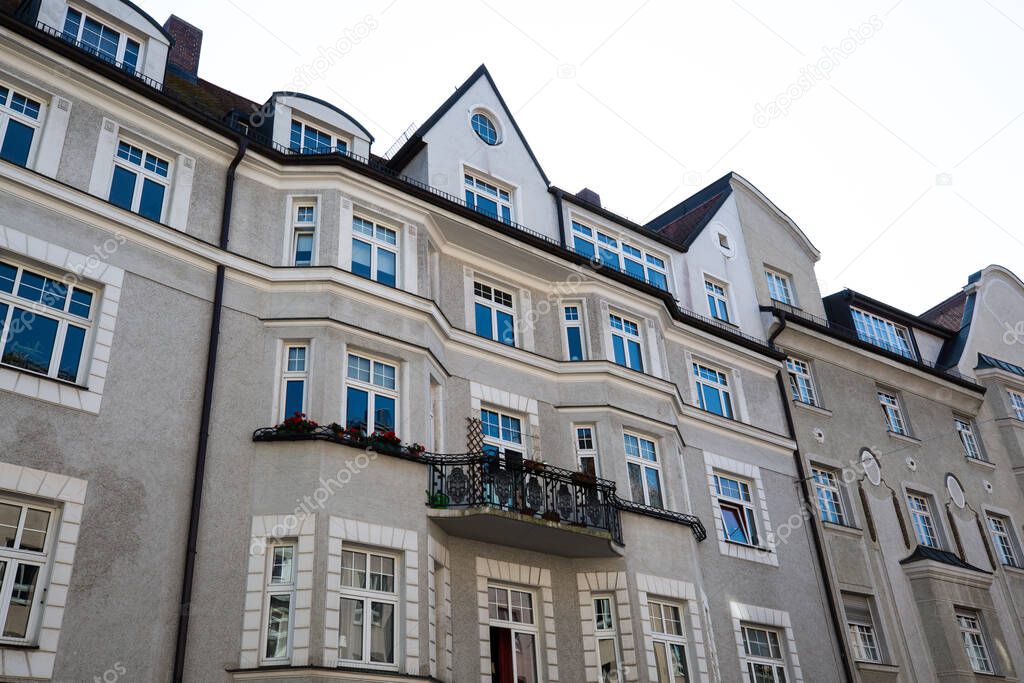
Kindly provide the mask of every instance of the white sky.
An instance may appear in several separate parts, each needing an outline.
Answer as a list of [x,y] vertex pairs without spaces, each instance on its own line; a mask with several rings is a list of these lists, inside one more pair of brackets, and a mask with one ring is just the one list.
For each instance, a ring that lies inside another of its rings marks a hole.
[[[293,90],[298,69],[316,75],[301,89],[339,105],[376,135],[375,152],[382,155],[411,123],[421,123],[481,62],[486,63],[551,181],[571,192],[587,186],[600,193],[605,207],[643,223],[732,169],[744,175],[798,223],[823,254],[817,269],[823,295],[847,286],[918,314],[960,288],[972,272],[996,262],[1024,276],[1021,151],[1024,147],[1024,4],[1010,0],[931,0],[797,1],[765,7],[751,0],[713,2],[633,0],[611,3],[525,0],[375,1],[136,0],[161,23],[172,12],[205,30],[200,76],[262,103],[273,90]],[[784,115],[755,121],[755,114],[793,86],[798,94]],[[342,49],[327,67],[316,58],[335,45]],[[815,63],[831,73],[797,81]],[[860,40],[848,38],[864,26]]]

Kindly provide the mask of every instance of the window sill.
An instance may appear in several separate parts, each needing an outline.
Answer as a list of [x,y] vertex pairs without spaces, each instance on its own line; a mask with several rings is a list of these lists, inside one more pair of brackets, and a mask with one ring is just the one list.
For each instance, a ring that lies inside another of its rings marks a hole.
[[1017,566],[1004,564],[1000,563],[999,566],[1008,573],[1024,577],[1024,567]]
[[81,390],[88,391],[88,386],[71,381],[65,380],[55,377],[51,377],[45,374],[5,363],[0,363],[2,367],[17,373],[22,373],[32,377]]
[[813,413],[828,417],[832,417],[833,413],[831,410],[815,405],[796,400],[792,400],[793,405]]
[[872,671],[883,673],[891,673],[895,674],[899,672],[900,668],[898,665],[888,663],[865,660],[855,660],[855,665],[859,670]]
[[965,460],[970,464],[977,467],[988,470],[994,470],[997,468],[995,464],[989,461],[970,457],[965,455]]
[[26,643],[6,642],[0,641],[0,650],[6,649],[29,650],[38,650],[40,649],[38,644]]
[[822,524],[824,528],[835,532],[857,537],[863,537],[863,529],[855,526],[835,523],[822,520]]
[[911,436],[907,435],[899,434],[891,431],[887,431],[889,438],[899,441],[901,441],[911,445],[918,446],[922,444],[921,440]]
[[774,553],[774,551],[764,546],[752,545],[727,539],[721,539],[725,543],[734,546],[747,549],[753,551],[768,554]]

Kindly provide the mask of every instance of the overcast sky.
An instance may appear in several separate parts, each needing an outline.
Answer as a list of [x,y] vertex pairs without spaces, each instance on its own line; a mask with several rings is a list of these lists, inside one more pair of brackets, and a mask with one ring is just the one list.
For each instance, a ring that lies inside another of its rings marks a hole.
[[172,12],[205,30],[200,76],[262,103],[273,90],[303,90],[339,105],[375,134],[374,152],[382,155],[411,124],[420,124],[481,62],[486,64],[552,182],[572,192],[586,186],[600,193],[605,207],[643,223],[732,169],[750,180],[795,221],[823,254],[817,270],[824,295],[847,286],[918,314],[960,288],[972,272],[996,262],[1024,276],[1024,169],[1020,163],[1024,146],[1024,3],[1007,0],[927,0],[775,3],[626,0],[618,3],[481,0],[451,2],[379,1],[136,0],[161,23]]

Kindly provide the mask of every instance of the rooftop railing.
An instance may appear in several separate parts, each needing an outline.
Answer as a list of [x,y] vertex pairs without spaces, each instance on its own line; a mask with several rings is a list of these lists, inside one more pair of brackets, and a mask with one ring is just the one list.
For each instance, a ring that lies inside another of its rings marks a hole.
[[163,84],[139,72],[135,65],[130,65],[112,58],[108,55],[95,47],[77,39],[75,35],[70,34],[42,22],[36,22],[36,28],[44,33],[76,47],[78,49],[122,71],[158,91],[163,91]]

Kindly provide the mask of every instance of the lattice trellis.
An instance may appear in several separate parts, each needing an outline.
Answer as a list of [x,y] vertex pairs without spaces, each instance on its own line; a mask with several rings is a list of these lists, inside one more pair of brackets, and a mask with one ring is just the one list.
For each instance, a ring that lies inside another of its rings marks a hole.
[[467,417],[467,453],[482,453],[484,443],[483,441],[482,421],[476,417]]

